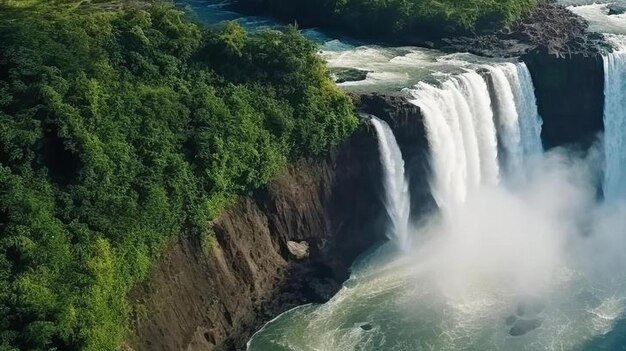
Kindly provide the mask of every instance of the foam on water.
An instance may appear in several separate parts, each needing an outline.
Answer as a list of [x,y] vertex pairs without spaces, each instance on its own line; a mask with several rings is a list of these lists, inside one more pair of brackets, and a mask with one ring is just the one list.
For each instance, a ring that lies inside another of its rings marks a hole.
[[[498,187],[486,187],[476,196],[469,196],[467,206],[458,208],[452,220],[435,220],[415,233],[424,240],[410,255],[398,255],[392,244],[384,246],[355,265],[351,279],[328,303],[316,306],[310,305],[293,310],[265,326],[251,341],[249,347],[250,351],[289,350],[473,350],[559,350],[596,349],[589,341],[612,330],[625,311],[623,286],[590,280],[579,257],[584,256],[593,260],[596,255],[593,236],[582,238],[567,222],[591,212],[578,206],[584,197],[573,201],[568,195],[554,198],[554,194],[567,195],[570,191],[586,193],[585,187],[562,176],[580,171],[569,166],[528,182],[515,190]],[[510,334],[519,322],[521,326],[534,323],[533,327],[520,334]],[[613,277],[623,281],[624,270],[614,270]],[[573,246],[576,250],[565,250]]]
[[[591,30],[596,32],[626,35],[626,14],[609,15],[609,3],[593,3],[591,4],[572,6],[568,7],[568,9],[589,21]],[[621,6],[626,6],[626,2],[622,2]]]

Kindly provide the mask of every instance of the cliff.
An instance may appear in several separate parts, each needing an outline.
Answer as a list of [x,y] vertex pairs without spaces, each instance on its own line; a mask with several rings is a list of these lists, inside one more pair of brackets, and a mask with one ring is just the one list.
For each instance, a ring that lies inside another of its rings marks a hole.
[[388,122],[392,128],[405,162],[405,172],[409,181],[409,189],[411,196],[411,217],[413,221],[419,221],[423,214],[436,206],[431,195],[427,176],[430,172],[428,159],[429,153],[428,141],[422,115],[419,107],[409,103],[401,94],[395,95],[365,94],[367,95],[353,95],[353,100],[362,112],[374,115]]
[[[133,329],[126,343],[127,348],[137,350],[227,350],[243,348],[251,333],[271,318],[290,308],[304,303],[325,301],[333,295],[348,276],[349,266],[357,256],[383,238],[387,219],[379,197],[381,181],[376,139],[370,130],[364,128],[325,159],[302,161],[288,168],[268,186],[250,196],[241,199],[214,222],[217,243],[207,256],[194,238],[183,234],[169,249],[153,272],[149,281],[134,292],[135,313],[133,319]],[[310,247],[308,257],[300,260],[290,252],[288,244],[306,242]]]
[[[360,129],[342,145],[325,158],[304,160],[292,165],[266,187],[241,199],[215,221],[213,225],[217,241],[211,252],[206,255],[195,238],[183,234],[170,247],[145,284],[135,290],[133,302],[136,306],[131,331],[125,346],[134,350],[225,350],[242,349],[252,333],[273,317],[293,307],[312,302],[324,302],[334,295],[348,277],[350,266],[356,257],[384,239],[388,219],[383,205],[382,173],[375,131],[365,123]],[[387,121],[394,130],[405,159],[411,186],[413,217],[417,218],[432,205],[427,182],[427,142],[419,110],[400,97],[377,95],[352,96],[362,112],[373,114]],[[304,242],[309,246],[308,257],[300,260],[288,246]]]
[[598,135],[604,128],[603,120],[604,102],[604,70],[602,57],[598,54],[593,56],[575,55],[568,58],[564,58],[543,54],[530,54],[523,57],[530,71],[535,87],[535,91],[539,112],[543,119],[542,139],[546,148],[551,148],[556,146],[576,144],[586,149],[597,139]]

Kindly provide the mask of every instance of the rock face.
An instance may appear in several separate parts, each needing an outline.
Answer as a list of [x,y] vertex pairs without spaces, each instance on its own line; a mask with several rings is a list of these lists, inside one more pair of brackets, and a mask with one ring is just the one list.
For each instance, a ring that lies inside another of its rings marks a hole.
[[561,145],[576,144],[586,149],[596,140],[598,135],[603,129],[604,91],[604,71],[602,58],[599,54],[592,56],[576,55],[565,59],[550,55],[532,53],[523,57],[533,78],[539,111],[544,121],[542,136],[545,147],[550,148]]
[[386,121],[392,128],[405,162],[405,171],[409,180],[409,188],[411,196],[411,217],[413,221],[418,221],[424,213],[434,208],[435,202],[431,195],[427,176],[430,172],[429,161],[429,147],[422,115],[419,107],[411,104],[400,93],[396,95],[381,95],[377,94],[353,95],[354,104],[363,112],[374,115]]
[[484,56],[495,57],[514,57],[526,55],[532,52],[541,53],[559,58],[568,58],[574,55],[588,57],[592,57],[610,48],[600,34],[588,32],[588,23],[583,19],[560,5],[545,1],[538,6],[515,26],[495,33],[470,37],[461,37],[441,40],[436,46],[445,51],[452,51],[469,52]]
[[[269,320],[287,309],[310,302],[324,302],[334,295],[349,275],[349,268],[356,257],[384,238],[388,220],[382,201],[382,172],[379,159],[378,144],[374,129],[365,125],[333,153],[324,159],[303,161],[291,166],[264,189],[240,200],[214,222],[217,242],[209,255],[205,254],[196,239],[184,234],[169,248],[147,283],[137,289],[134,294],[135,309],[132,332],[127,339],[126,348],[134,350],[243,350],[251,334]],[[354,99],[363,109],[387,121],[394,130],[406,159],[411,180],[414,215],[422,214],[431,195],[427,195],[426,140],[419,109],[399,97],[370,95]]]
[[365,127],[326,159],[302,161],[290,167],[266,188],[240,200],[214,222],[217,243],[207,256],[194,238],[183,234],[169,249],[147,283],[135,292],[134,297],[137,307],[134,314],[132,332],[124,346],[136,350],[224,350],[243,349],[250,335],[265,322],[289,308],[309,302],[323,302],[332,296],[348,276],[348,269],[355,258],[383,238],[387,220],[379,195],[382,187],[376,140],[374,133]]

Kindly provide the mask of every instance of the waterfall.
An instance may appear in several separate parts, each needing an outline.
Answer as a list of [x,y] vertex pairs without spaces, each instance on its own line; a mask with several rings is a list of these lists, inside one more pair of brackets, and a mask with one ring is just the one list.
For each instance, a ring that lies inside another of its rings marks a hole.
[[410,199],[408,182],[405,176],[404,163],[401,152],[391,128],[383,121],[371,115],[371,122],[375,129],[378,137],[381,163],[383,167],[383,183],[385,191],[385,207],[392,223],[392,230],[388,232],[388,238],[404,249],[408,249],[410,245],[409,232]]
[[525,158],[525,162],[528,162],[531,158],[540,156],[544,152],[541,136],[543,122],[538,112],[537,101],[535,95],[535,91],[530,72],[524,63],[516,64],[516,73],[512,78],[516,87],[514,90],[518,114],[521,118],[519,120],[522,146]]
[[505,153],[503,160],[505,170],[507,175],[514,174],[522,168],[522,160],[523,154],[519,122],[519,117],[511,84],[505,72],[516,69],[512,68],[507,64],[502,66],[484,66],[488,71],[492,82],[493,92],[493,102],[500,143]]
[[[413,89],[407,90],[410,96],[409,101],[421,109],[430,146],[432,174],[431,186],[433,195],[439,207],[444,209],[463,203],[469,194],[475,191],[482,185],[494,185],[500,182],[502,165],[504,175],[508,177],[522,175],[529,161],[533,156],[540,154],[543,149],[540,138],[542,121],[538,113],[532,80],[525,64],[506,64],[480,66],[486,73],[484,77],[473,70],[450,78],[437,87],[426,83],[420,83]],[[499,148],[503,154],[499,156]]]
[[410,91],[412,97],[411,102],[421,108],[429,141],[433,172],[432,189],[433,195],[438,205],[443,208],[464,202],[469,192],[476,190],[481,183],[497,183],[499,178],[498,154],[495,128],[487,85],[480,75],[474,72],[468,72],[452,78],[442,84],[440,88],[424,83],[418,84],[417,89]]
[[542,153],[541,131],[542,121],[538,113],[536,99],[534,93],[534,88],[530,74],[525,64],[507,63],[495,66],[485,66],[492,81],[494,107],[498,129],[499,138],[504,154],[501,161],[504,165],[508,179],[517,180],[522,180],[528,167],[529,161]]
[[626,46],[622,50],[615,52],[604,57],[605,89],[604,125],[605,125],[604,145],[605,157],[606,161],[604,182],[603,187],[606,202],[613,202],[626,199],[626,81]]

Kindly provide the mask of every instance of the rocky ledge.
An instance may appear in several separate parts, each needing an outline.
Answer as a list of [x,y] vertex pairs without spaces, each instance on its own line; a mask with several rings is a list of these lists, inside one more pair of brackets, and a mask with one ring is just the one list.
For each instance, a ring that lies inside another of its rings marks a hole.
[[443,39],[430,45],[445,51],[464,52],[469,52],[479,55],[491,57],[515,57],[527,55],[532,52],[550,55],[559,58],[567,58],[575,55],[589,57],[595,56],[609,50],[610,46],[606,43],[602,35],[588,31],[589,25],[587,21],[560,5],[547,1],[542,3],[513,27],[490,34]]
[[[325,302],[334,295],[349,276],[349,267],[358,256],[385,238],[388,220],[382,201],[382,175],[376,134],[369,124],[365,124],[343,144],[324,158],[303,160],[292,165],[266,187],[249,196],[242,198],[214,222],[216,243],[209,253],[204,251],[196,238],[184,234],[170,247],[145,284],[137,288],[132,297],[134,308],[132,330],[125,344],[126,350],[242,350],[254,331],[279,314],[298,305]],[[426,141],[419,110],[398,96],[366,95],[353,97],[364,112],[375,114],[389,123],[397,134],[403,151],[412,153],[407,165],[415,172],[411,176],[422,181],[424,199],[428,199],[424,161]],[[416,205],[422,200],[416,200],[415,212],[425,208]]]
[[134,309],[131,332],[124,345],[127,350],[243,350],[252,333],[272,318],[293,307],[312,302],[324,302],[334,295],[349,275],[349,268],[355,258],[383,238],[387,219],[380,197],[382,181],[375,134],[366,124],[326,158],[303,160],[292,165],[266,187],[240,199],[212,223],[217,241],[208,253],[193,236],[183,234],[174,242],[154,269],[150,279],[132,294]]

